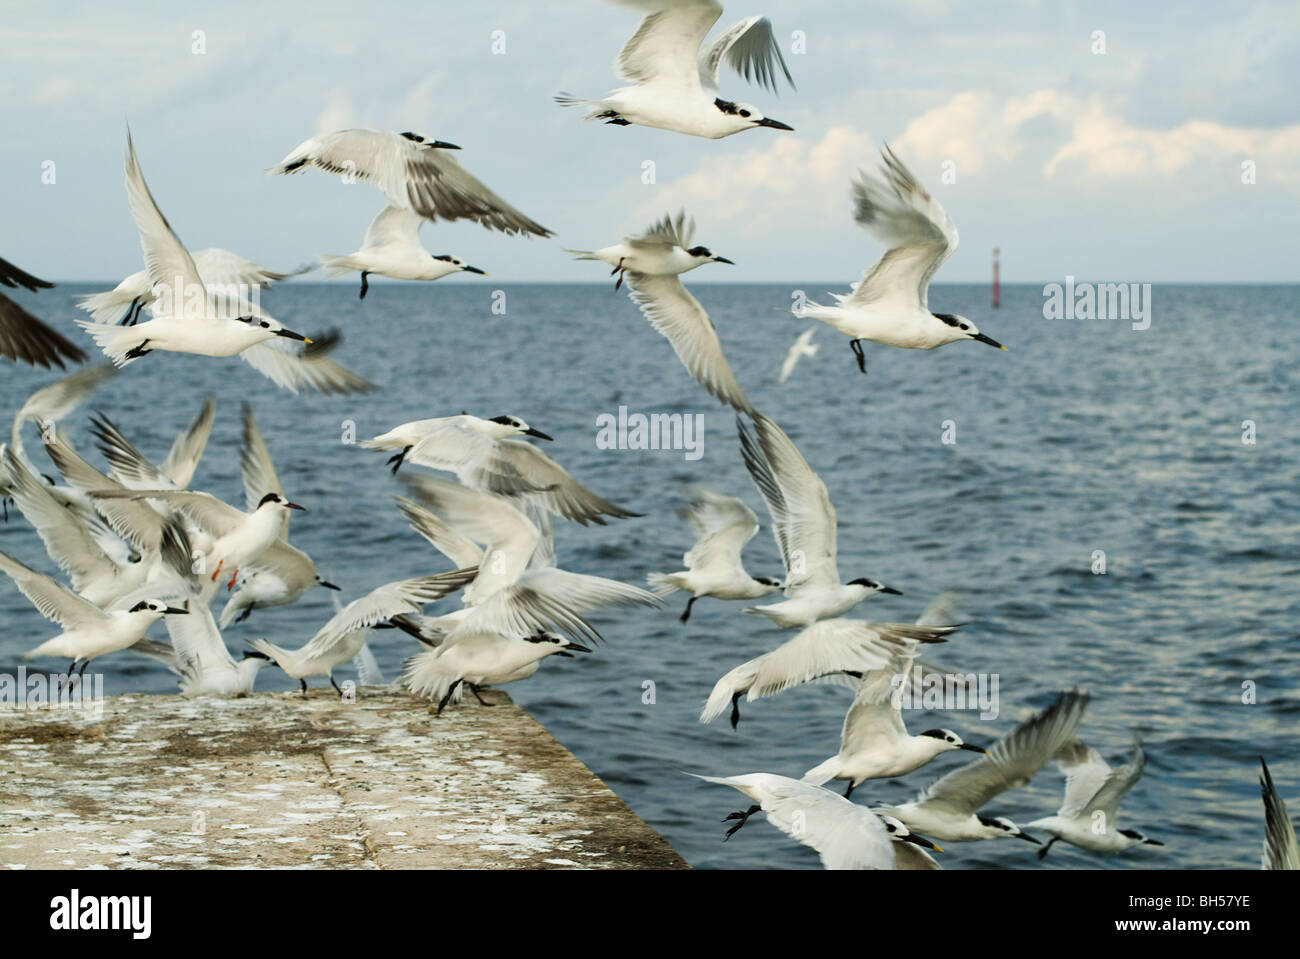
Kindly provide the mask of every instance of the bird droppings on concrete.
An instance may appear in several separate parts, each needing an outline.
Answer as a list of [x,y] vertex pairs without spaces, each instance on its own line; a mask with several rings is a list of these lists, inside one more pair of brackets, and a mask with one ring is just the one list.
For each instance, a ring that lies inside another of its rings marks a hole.
[[595,776],[500,690],[484,691],[491,709],[468,700],[433,717],[423,702],[388,688],[362,687],[353,702],[343,702],[330,691],[315,691],[305,700],[296,694],[264,693],[234,699],[136,695],[105,698],[91,717],[71,708],[0,708],[0,868],[361,868],[687,868],[678,855]]

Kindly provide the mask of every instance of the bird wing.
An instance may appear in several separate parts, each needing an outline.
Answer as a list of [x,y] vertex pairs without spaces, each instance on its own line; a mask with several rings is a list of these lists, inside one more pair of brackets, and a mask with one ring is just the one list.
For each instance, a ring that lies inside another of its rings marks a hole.
[[64,357],[76,363],[85,362],[88,357],[84,351],[6,296],[0,293],[0,356],[48,369],[52,367],[64,368]]
[[1261,758],[1262,773],[1260,782],[1265,810],[1266,835],[1262,860],[1262,868],[1268,870],[1300,870],[1300,851],[1295,830],[1288,814],[1287,807],[1275,788],[1267,766]]
[[624,237],[624,243],[635,248],[653,248],[670,250],[675,247],[686,250],[691,248],[695,229],[694,218],[688,218],[684,211],[679,211],[677,215],[667,214],[647,228],[643,233]]
[[701,90],[700,48],[705,38],[722,13],[722,4],[714,0],[624,0],[625,4],[649,11],[636,32],[624,45],[616,59],[615,70],[622,78],[632,83],[675,87],[687,92]]
[[752,774],[728,778],[696,777],[709,782],[732,786],[759,803],[770,823],[791,838],[817,851],[826,869],[893,869],[895,860],[894,844],[879,817],[866,807],[858,805],[822,787],[781,776],[766,774]]
[[422,536],[458,568],[477,566],[482,562],[483,550],[471,540],[459,534],[440,518],[417,504],[402,497],[395,497],[399,510],[408,521],[412,529]]
[[717,91],[719,84],[719,71],[723,59],[737,73],[748,82],[754,83],[776,94],[778,68],[793,89],[794,83],[775,37],[771,21],[765,16],[751,16],[734,24],[699,54],[699,68],[701,85],[708,91]]
[[147,458],[107,417],[100,413],[91,418],[91,433],[96,438],[98,447],[109,463],[112,474],[124,487],[135,490],[168,489],[177,488],[169,476]]
[[788,379],[800,358],[805,355],[810,355],[816,351],[807,349],[816,330],[815,326],[803,332],[790,347],[781,367],[779,382],[784,383]]
[[1056,756],[1058,767],[1066,779],[1064,797],[1058,815],[1063,818],[1076,818],[1088,811],[1094,799],[1111,774],[1111,769],[1099,752],[1076,739],[1065,744]]
[[759,521],[753,511],[740,499],[723,495],[701,487],[691,489],[691,503],[683,512],[697,535],[697,541],[682,559],[688,570],[711,568],[747,577],[741,557],[742,548],[758,533]]
[[209,438],[215,416],[216,400],[212,395],[205,399],[199,412],[189,426],[178,435],[162,465],[161,469],[177,487],[183,489],[189,485]]
[[227,250],[215,247],[193,252],[192,258],[207,288],[211,289],[221,287],[265,288],[276,282],[311,271],[315,266],[310,264],[292,271],[284,272],[270,270]]
[[1119,806],[1123,798],[1142,776],[1145,769],[1145,754],[1139,741],[1134,741],[1129,762],[1114,769],[1091,799],[1085,811],[1089,813],[1100,810],[1104,813],[1108,824],[1114,824]]
[[[250,404],[244,403],[242,409],[242,439],[240,457],[242,477],[247,511],[253,512],[267,494],[273,492],[285,496],[284,489],[276,471],[272,457],[254,417]],[[287,542],[289,530],[289,518],[287,509],[281,525],[280,539]]]
[[866,271],[846,301],[859,306],[880,302],[896,303],[902,307],[928,309],[928,286],[934,273],[959,244],[957,230],[941,205],[930,196],[887,145],[883,150],[882,180],[862,172],[854,184],[855,220],[887,248],[886,253]]
[[296,394],[300,387],[313,389],[327,395],[343,395],[370,392],[375,385],[329,356],[343,338],[338,331],[332,330],[313,337],[313,342],[305,345],[278,337],[261,342],[242,351],[239,356],[260,373],[282,387]]
[[105,504],[113,500],[126,500],[139,501],[152,500],[165,503],[215,538],[219,538],[237,530],[247,518],[246,514],[205,491],[155,490],[143,491],[123,489],[102,489],[90,492],[97,505]]
[[841,733],[841,754],[852,754],[868,749],[873,743],[898,739],[908,735],[895,696],[902,691],[903,685],[910,681],[910,671],[917,652],[917,643],[908,641],[907,645],[898,647],[892,654],[888,666],[864,673],[857,687],[854,700],[846,714]]
[[350,129],[311,138],[292,151],[272,173],[294,172],[309,163],[329,172],[371,181],[394,203],[430,220],[470,219],[485,227],[510,234],[523,233],[546,237],[553,233],[521,213],[466,171],[448,151],[422,138],[385,131]]
[[233,669],[236,665],[223,640],[217,624],[206,604],[197,601],[187,603],[188,615],[164,616],[164,624],[170,636],[175,656],[183,671],[198,676],[206,668],[226,666]]
[[194,261],[161,212],[151,194],[139,165],[131,136],[129,132],[125,165],[127,191],[131,213],[138,230],[147,274],[151,287],[159,285],[175,290],[179,286],[185,302],[172,304],[176,316],[183,316],[193,290],[201,291],[206,305],[207,292]]
[[494,593],[466,617],[458,628],[471,632],[495,632],[510,638],[524,638],[549,629],[559,630],[577,638],[599,642],[603,638],[580,614],[612,606],[662,606],[662,602],[653,594],[634,586],[609,579],[546,567],[527,570],[512,584]]
[[425,421],[421,426],[423,435],[407,454],[406,459],[411,463],[454,473],[461,481],[477,490],[508,496],[542,491],[523,477],[499,441],[475,429],[463,415]]
[[367,630],[395,615],[420,612],[423,605],[434,601],[460,588],[474,578],[478,570],[473,567],[385,584],[349,604],[328,621],[299,651],[300,658],[309,659],[328,654],[339,643],[360,630]]
[[604,499],[582,485],[545,452],[525,440],[506,439],[499,441],[499,449],[522,478],[539,491],[526,494],[526,498],[540,503],[548,510],[584,526],[591,522],[605,526],[604,515],[622,518],[639,516]]
[[484,546],[479,572],[474,582],[465,592],[465,604],[472,605],[481,602],[498,590],[515,582],[526,568],[539,540],[538,531],[525,515],[504,499],[435,477],[423,476],[406,476],[406,482],[414,497],[443,519],[456,533]]
[[1022,723],[996,743],[986,755],[942,777],[920,794],[919,801],[951,812],[956,815],[971,815],[1003,791],[1025,785],[1036,771],[1058,753],[1063,745],[1072,739],[1090,697],[1087,693],[1073,692],[1061,693],[1049,707]]
[[702,306],[684,287],[677,276],[653,275],[628,271],[629,296],[656,330],[668,340],[688,372],[715,397],[739,410],[749,413],[753,411],[727,361],[712,321]]
[[374,218],[367,229],[361,250],[388,249],[414,250],[424,252],[418,240],[419,230],[424,220],[420,215],[405,207],[390,205],[379,212]]
[[105,622],[105,614],[97,607],[77,595],[51,578],[35,571],[0,551],[0,571],[12,578],[16,586],[45,618],[62,626],[65,630],[102,628]]
[[75,409],[107,380],[116,374],[116,368],[110,363],[101,363],[80,369],[65,377],[32,393],[23,404],[14,418],[11,434],[11,446],[17,451],[22,451],[21,429],[24,423],[31,421],[41,425],[59,422]]
[[46,289],[53,288],[54,284],[37,278],[0,257],[0,284],[9,287],[21,287],[35,293],[38,289]]
[[836,513],[824,484],[811,468],[790,439],[773,421],[755,412],[753,418],[757,439],[738,416],[737,421],[744,461],[771,514],[773,533],[787,571],[787,594],[806,586],[838,585]]

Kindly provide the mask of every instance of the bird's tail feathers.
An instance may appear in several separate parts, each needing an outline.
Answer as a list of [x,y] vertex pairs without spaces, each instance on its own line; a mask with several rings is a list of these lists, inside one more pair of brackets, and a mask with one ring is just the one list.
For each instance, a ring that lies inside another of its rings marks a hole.
[[646,580],[655,596],[664,597],[683,588],[676,581],[676,574],[652,573],[647,575]]
[[833,779],[839,771],[839,757],[835,756],[807,771],[802,778],[803,782],[821,786]]
[[335,277],[362,270],[361,266],[356,263],[351,254],[339,255],[322,254],[317,256],[327,276]]

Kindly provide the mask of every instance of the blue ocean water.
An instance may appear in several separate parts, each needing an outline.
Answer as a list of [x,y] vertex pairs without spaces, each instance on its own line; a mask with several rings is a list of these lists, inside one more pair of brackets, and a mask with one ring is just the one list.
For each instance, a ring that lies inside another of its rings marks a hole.
[[[1081,735],[1111,760],[1122,759],[1135,732],[1148,749],[1148,772],[1123,804],[1123,821],[1167,845],[1103,860],[1058,844],[1042,866],[1028,843],[1007,840],[947,846],[945,867],[1257,868],[1263,830],[1256,757],[1266,756],[1282,794],[1300,807],[1300,654],[1297,649],[1300,557],[1300,404],[1294,379],[1294,286],[1155,286],[1150,329],[1135,332],[1127,320],[1045,320],[1042,286],[1008,286],[994,311],[985,286],[934,286],[931,307],[968,316],[1011,351],[964,343],[925,353],[867,346],[868,376],[859,374],[844,336],[820,328],[821,349],[780,386],[776,377],[787,347],[806,326],[787,312],[796,289],[817,298],[841,284],[710,285],[690,284],[714,320],[732,365],[753,403],[787,431],[825,482],[838,511],[840,568],[845,579],[871,575],[906,593],[868,600],[853,615],[883,621],[912,621],[938,593],[960,589],[963,630],[932,659],[956,671],[998,674],[1000,716],[990,721],[966,711],[907,716],[913,731],[943,724],[978,744],[991,742],[1060,689],[1078,685],[1094,692]],[[675,515],[684,485],[698,483],[744,498],[766,523],[744,555],[752,574],[781,574],[763,506],[740,460],[733,417],[696,385],[626,297],[608,285],[502,285],[375,283],[364,302],[351,286],[289,282],[264,295],[264,306],[296,330],[342,329],[341,359],[380,387],[365,397],[292,396],[238,362],[155,353],[126,369],[63,426],[90,460],[101,463],[85,427],[94,409],[109,415],[144,452],[159,458],[208,393],[219,396],[217,423],[194,485],[239,504],[239,402],[251,401],[291,497],[311,510],[294,518],[293,540],[350,599],[384,582],[447,567],[404,523],[390,501],[402,488],[378,455],[342,441],[350,425],[364,438],[411,419],[460,413],[519,415],[557,440],[545,448],[592,490],[646,516],[601,527],[556,526],[560,565],[640,583],[648,572],[678,569],[691,533]],[[835,752],[850,690],[810,685],[745,707],[739,731],[695,718],[714,681],[731,667],[782,642],[790,635],[730,604],[702,599],[684,627],[679,594],[664,611],[619,611],[594,619],[609,642],[591,656],[553,660],[508,691],[698,868],[816,868],[818,857],[757,819],[725,845],[721,818],[746,800],[683,775],[770,772],[796,776]],[[628,411],[703,413],[703,457],[691,462],[683,452],[597,449],[597,416]],[[315,589],[295,606],[261,611],[226,633],[232,650],[258,635],[297,646],[333,614],[329,592]],[[0,672],[53,630],[7,582],[0,582]],[[172,677],[150,662],[120,653],[97,661],[107,692],[172,692]],[[1051,767],[989,807],[1020,822],[1052,814],[1061,798],[1062,779]],[[900,801],[967,758],[955,752],[900,780],[864,784],[856,801]],[[72,325],[74,295],[105,287],[70,284],[19,299],[33,312],[91,346]],[[0,549],[52,573],[37,536],[14,515],[0,530]],[[53,374],[4,364],[0,409],[6,417]],[[385,631],[371,645],[390,679],[413,645]],[[258,687],[290,689],[295,683],[268,669]],[[1095,550],[1106,552],[1106,574],[1093,575]],[[28,448],[38,464],[45,458],[29,426]]]

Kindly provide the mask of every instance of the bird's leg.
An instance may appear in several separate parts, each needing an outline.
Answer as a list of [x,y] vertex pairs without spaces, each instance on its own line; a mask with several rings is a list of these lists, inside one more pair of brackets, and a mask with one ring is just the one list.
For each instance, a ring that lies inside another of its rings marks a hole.
[[856,358],[857,363],[861,372],[866,374],[865,358],[860,339],[854,339],[850,341],[851,348]]
[[132,325],[132,316],[139,301],[138,298],[133,298],[129,305],[125,313],[119,322],[119,325],[127,326]]
[[368,291],[368,271],[361,271],[361,285],[359,299],[364,299]]
[[143,300],[137,300],[134,308],[134,312],[129,324],[128,325],[134,326],[139,322],[139,318],[144,304]]
[[211,577],[211,581],[215,582],[219,575],[223,564],[225,559],[220,559]]
[[308,698],[308,687],[305,681],[305,677],[300,679],[301,689],[301,694],[304,699]]
[[394,476],[402,464],[406,455],[411,450],[412,446],[407,446],[400,452],[396,454],[387,461],[388,464],[392,464],[392,472]]
[[848,780],[844,794],[844,799],[849,799],[851,795],[854,790],[855,786],[852,779]]
[[680,617],[680,621],[684,623],[689,620],[691,612],[691,607],[698,597],[692,596],[688,602],[684,611]]
[[233,587],[239,575],[239,568],[235,567],[231,577],[227,584],[227,592],[234,588]]
[[738,707],[738,702],[742,694],[741,692],[736,692],[732,698],[732,710],[730,716],[730,722],[733,730],[737,728],[740,715]]
[[620,288],[624,278],[625,270],[624,266],[623,266],[625,258],[621,257],[618,264],[611,273],[611,275],[618,274],[618,279],[615,286],[616,291]]
[[724,818],[723,823],[734,819],[739,821],[727,831],[724,837],[724,842],[728,840],[738,831],[744,826],[750,817],[761,810],[761,806],[757,805],[752,805],[747,810],[730,814]]
[[244,608],[243,612],[236,618],[235,622],[240,623],[246,620],[250,616],[253,609],[251,605]]
[[473,694],[480,705],[485,706],[492,706],[496,704],[487,702],[481,697],[479,688],[476,684],[468,683],[466,684]]
[[1037,853],[1037,858],[1041,860],[1045,858],[1052,845],[1056,842],[1059,837],[1052,837]]
[[133,359],[142,357],[153,351],[146,348],[150,339],[145,339],[142,343],[126,352],[123,356],[127,359]]
[[339,694],[341,699],[345,698],[343,691],[338,685],[330,674],[330,681],[335,689]]
[[435,715],[441,715],[441,713],[451,698],[453,693],[462,681],[458,679],[451,684],[439,703]]
[[73,681],[73,673],[76,667],[76,659],[74,658],[66,672],[66,679],[60,682],[60,694],[71,688]]

